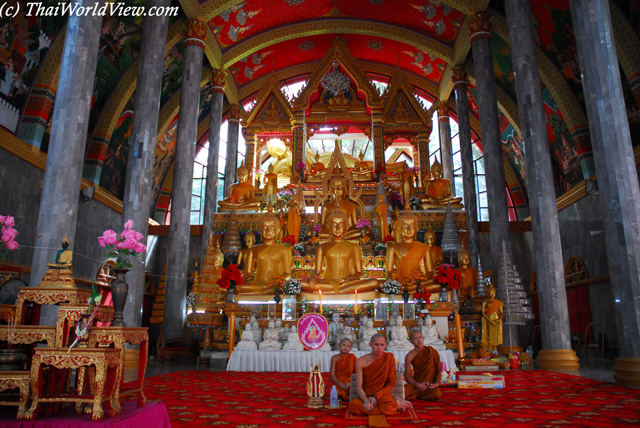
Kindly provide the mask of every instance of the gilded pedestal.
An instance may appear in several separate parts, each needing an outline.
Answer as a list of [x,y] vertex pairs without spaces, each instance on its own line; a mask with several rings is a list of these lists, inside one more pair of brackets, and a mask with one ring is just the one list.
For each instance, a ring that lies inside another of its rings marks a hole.
[[621,356],[616,359],[614,367],[614,378],[618,384],[632,388],[639,389],[640,387],[640,357],[627,357]]
[[579,360],[575,352],[571,349],[566,349],[544,350],[544,349],[540,351],[536,360],[537,368],[543,370],[578,370],[580,366],[579,364]]

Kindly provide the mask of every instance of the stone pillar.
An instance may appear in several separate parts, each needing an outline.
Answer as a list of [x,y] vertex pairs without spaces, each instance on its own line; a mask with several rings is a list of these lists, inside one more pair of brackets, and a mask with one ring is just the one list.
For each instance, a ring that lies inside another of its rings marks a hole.
[[420,178],[421,180],[420,185],[423,186],[425,185],[425,179],[428,179],[429,169],[430,171],[429,158],[429,150],[428,146],[431,128],[427,128],[427,132],[419,132],[418,137],[418,150],[419,156]]
[[514,70],[522,137],[526,144],[525,154],[529,187],[529,205],[531,216],[537,280],[542,342],[543,348],[537,356],[537,368],[550,370],[554,369],[575,370],[579,369],[579,361],[571,346],[571,341],[562,252],[548,136],[546,115],[544,109],[532,22],[531,4],[529,0],[512,0],[505,3]]
[[575,0],[570,3],[585,96],[585,100],[597,175],[598,185],[604,220],[603,226],[615,312],[615,318],[621,354],[616,361],[614,377],[618,383],[640,388],[640,320],[638,305],[640,297],[640,241],[637,236],[640,225],[640,193],[629,128],[622,89],[611,21],[609,2],[600,0]]
[[229,187],[236,181],[236,170],[238,167],[237,160],[239,132],[239,123],[241,107],[240,105],[231,105],[229,110],[228,117],[227,150],[224,183],[224,196],[229,197]]
[[[133,229],[147,236],[151,201],[153,163],[155,154],[159,107],[162,85],[164,59],[168,22],[168,16],[155,16],[146,18],[142,36],[142,41],[134,105],[134,114],[130,137],[125,188],[123,200],[123,220],[133,219]],[[127,275],[129,291],[124,311],[124,323],[130,327],[141,326],[141,321],[145,275],[145,252],[132,259],[132,267]],[[171,0],[149,0],[148,6],[168,7]]]
[[[70,249],[74,249],[81,180],[87,135],[102,21],[102,16],[79,16],[72,14],[68,20],[58,83],[58,89],[47,158],[34,247],[30,286],[37,287],[47,268],[47,263],[55,260],[57,250],[61,249],[61,242],[66,233],[71,242]],[[41,325],[55,325],[57,317],[55,311],[42,310]],[[87,5],[87,1],[75,0],[73,5]],[[99,1],[99,6],[105,2]]]
[[441,101],[437,103],[439,133],[441,156],[441,163],[443,167],[443,177],[449,180],[451,184],[451,191],[453,196],[455,196],[455,192],[453,172],[452,146],[451,139],[451,129],[449,119],[449,104],[445,101]]
[[[293,137],[291,142],[292,158],[292,173],[295,169],[298,162],[304,161],[305,145],[306,145],[305,136],[305,130],[304,128],[306,124],[304,111],[296,111],[291,119],[291,123],[293,131]],[[294,182],[293,178],[291,182]]]
[[[470,18],[469,27],[475,73],[482,138],[487,194],[489,202],[490,242],[492,266],[494,273],[494,286],[499,283],[497,276],[499,269],[503,242],[507,244],[507,251],[511,254],[510,227],[508,219],[508,208],[505,188],[506,186],[499,121],[497,99],[490,43],[491,35],[491,29],[489,21],[485,13],[480,12]],[[518,329],[512,326],[504,329],[503,340],[505,346],[518,346],[519,341]],[[497,290],[498,298],[503,290]]]
[[51,111],[51,109],[54,103],[56,94],[56,89],[46,84],[35,83],[31,91],[23,116],[18,134],[18,137],[26,143],[31,145],[35,148],[40,149]]
[[[255,172],[254,174],[255,165],[255,135],[252,133],[246,133],[242,132],[245,139],[246,150],[245,151],[245,165],[249,173],[249,182],[254,184],[254,180]],[[295,167],[293,170],[295,171]]]
[[467,90],[467,77],[466,73],[462,67],[458,65],[453,68],[452,80],[455,93],[460,145],[463,180],[463,187],[466,215],[467,213],[467,233],[468,249],[470,256],[471,264],[477,267],[479,252],[479,235],[477,201],[475,175],[473,160],[473,155],[471,139],[471,132],[468,103]]
[[[382,124],[374,123],[373,130],[374,154],[375,163],[374,164],[374,169],[376,169],[378,164],[380,164],[384,167],[386,162],[385,159],[385,148],[383,131],[384,131]],[[377,116],[374,116],[374,120],[377,122],[378,118]]]
[[218,175],[219,148],[224,92],[226,73],[221,69],[215,69],[212,73],[212,93],[209,134],[209,149],[207,165],[203,229],[202,242],[199,267],[202,267],[202,263],[208,243],[209,236],[213,229],[213,215],[217,211]]
[[203,55],[207,30],[206,24],[198,20],[189,20],[185,33],[184,52],[183,50],[184,66],[182,79],[174,171],[171,205],[171,219],[168,243],[166,294],[164,317],[163,341],[171,340],[180,337],[184,326],[186,306],[186,290],[188,278],[188,268],[190,233],[190,214],[195,153],[195,144],[197,137],[197,122],[199,106],[199,97]]

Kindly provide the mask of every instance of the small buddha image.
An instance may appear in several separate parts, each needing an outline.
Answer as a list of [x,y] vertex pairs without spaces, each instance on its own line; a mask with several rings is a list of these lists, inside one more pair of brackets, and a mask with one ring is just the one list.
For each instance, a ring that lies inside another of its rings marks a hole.
[[75,288],[75,283],[73,279],[73,267],[72,263],[73,255],[72,250],[69,249],[70,241],[65,233],[65,235],[61,244],[62,249],[56,252],[55,262],[51,263],[47,263],[48,268],[45,272],[45,274],[38,287],[49,288]]
[[249,181],[249,173],[243,162],[240,167],[236,170],[236,176],[239,183],[232,184],[229,189],[229,197],[223,200],[218,202],[220,209],[232,210],[232,208],[238,211],[255,211],[259,209],[260,203],[255,196],[255,188]]
[[422,179],[425,189],[426,197],[423,201],[423,205],[426,209],[433,208],[442,209],[446,208],[448,202],[451,204],[452,208],[457,209],[462,209],[462,198],[458,197],[456,198],[452,197],[451,184],[448,179],[442,177],[443,170],[442,166],[436,159],[430,169],[430,173]]

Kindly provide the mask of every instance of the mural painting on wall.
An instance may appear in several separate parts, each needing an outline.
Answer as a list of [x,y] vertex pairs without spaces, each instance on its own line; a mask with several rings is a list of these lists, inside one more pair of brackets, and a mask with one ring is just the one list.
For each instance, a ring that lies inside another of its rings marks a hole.
[[540,47],[562,73],[579,101],[584,105],[584,97],[582,91],[581,76],[576,45],[573,33],[573,27],[569,5],[569,0],[544,0],[537,2],[532,2],[532,9],[534,13],[537,32]]
[[494,33],[492,33],[491,44],[492,55],[494,59],[494,75],[496,80],[502,89],[504,89],[512,98],[515,102],[517,98],[515,86],[515,76],[513,71],[512,60],[509,44],[499,36]]
[[112,135],[105,157],[101,172],[100,186],[118,198],[122,199],[124,192],[127,164],[129,148],[129,138],[133,121],[133,112],[130,108],[132,103],[133,96],[124,111],[120,116]]
[[[45,20],[34,17],[26,16],[26,7],[21,7],[18,14],[14,17],[0,17],[0,124],[15,132],[19,117],[26,104],[28,91],[35,79],[40,65],[53,42],[59,34],[64,25],[66,19],[62,17],[52,17]],[[15,6],[18,1],[11,0],[4,2],[8,6]],[[46,0],[41,2],[44,5],[58,3]]]
[[198,116],[198,125],[203,120],[210,114],[211,110],[212,93],[211,92],[211,82],[207,82],[200,90],[200,94],[199,103],[200,106]]
[[522,148],[523,144],[520,136],[508,119],[499,111],[499,119],[503,153],[516,173],[518,179],[524,186],[526,189],[526,171],[524,155]]
[[[105,17],[102,24],[101,34],[92,105],[90,120],[90,130],[94,127],[107,100],[120,80],[131,65],[138,57],[140,53],[142,33],[142,17],[113,15]],[[145,0],[129,0],[125,2],[129,6],[144,6]]]
[[564,186],[563,192],[568,190],[583,179],[581,166],[578,158],[579,154],[574,143],[569,129],[562,114],[550,93],[546,87],[543,91],[543,98],[545,111],[547,118],[548,135],[550,143],[550,153],[553,166],[556,174],[562,175]]
[[161,107],[165,105],[168,100],[178,91],[181,85],[182,74],[184,62],[182,54],[183,46],[183,40],[180,40],[170,49],[168,54],[164,57],[164,66],[162,88],[160,103]]
[[156,152],[154,160],[154,168],[152,182],[151,210],[153,213],[165,177],[170,167],[174,156],[177,136],[178,116],[177,114],[166,128],[165,132],[157,137],[157,141]]

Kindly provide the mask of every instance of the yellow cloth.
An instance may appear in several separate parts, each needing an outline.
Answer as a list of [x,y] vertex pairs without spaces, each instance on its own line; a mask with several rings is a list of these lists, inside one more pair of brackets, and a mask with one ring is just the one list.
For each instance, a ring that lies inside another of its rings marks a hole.
[[289,235],[293,235],[295,243],[298,243],[301,227],[301,217],[296,206],[292,204],[289,208],[288,215],[288,231]]
[[379,415],[377,414],[391,415],[397,413],[397,403],[394,399],[391,393],[396,383],[395,357],[390,353],[385,353],[380,357],[363,369],[363,376],[362,387],[367,397],[375,396],[377,403],[370,412],[364,409],[362,399],[358,397],[351,402],[349,406],[349,413],[356,415]]
[[419,267],[421,262],[429,250],[429,246],[417,241],[413,241],[408,251],[399,264],[394,276],[395,279],[401,279],[414,274]]
[[241,201],[246,202],[242,199],[249,194],[254,188],[250,183],[244,182],[246,183],[238,183],[235,187],[232,194],[229,199],[232,203],[237,203]]
[[354,257],[362,259],[362,251],[359,245],[353,243],[348,241],[341,241],[330,248],[325,255],[326,267],[324,274],[324,278],[327,280],[337,280],[347,278],[356,273],[356,265],[354,261]]
[[449,180],[439,178],[434,180],[430,183],[428,191],[429,197],[433,199],[437,199],[446,198],[450,196],[451,189],[450,188],[450,184]]
[[[413,378],[417,383],[440,383],[440,360],[439,353],[433,348],[429,346],[424,346],[416,355],[412,360]],[[405,384],[405,400],[419,399],[430,400],[437,400],[441,398],[442,394],[439,388],[432,389],[428,389],[424,391],[420,391],[416,386],[409,384]]]
[[[347,354],[340,358],[341,359],[336,360],[334,373],[339,382],[345,383],[350,386],[351,380],[351,375],[355,373],[355,368],[357,359],[354,354]],[[339,398],[345,402],[349,400],[349,389],[345,390],[337,387]]]

